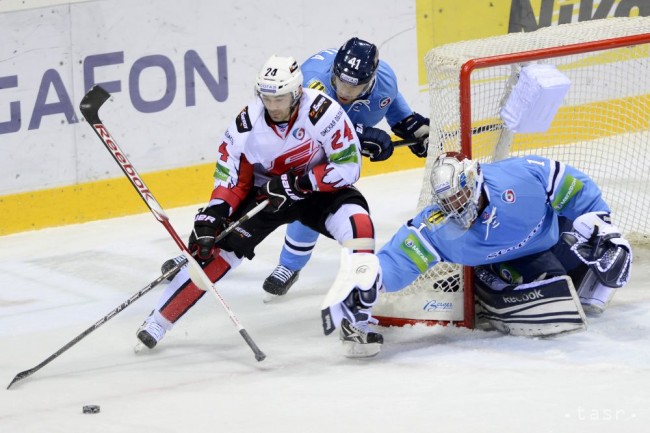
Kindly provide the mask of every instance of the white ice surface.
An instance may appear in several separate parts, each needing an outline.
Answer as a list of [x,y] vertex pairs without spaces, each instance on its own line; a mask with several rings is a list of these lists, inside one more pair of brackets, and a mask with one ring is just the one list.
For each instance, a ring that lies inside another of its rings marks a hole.
[[[350,360],[341,356],[337,336],[323,336],[320,321],[320,303],[338,267],[338,245],[322,237],[313,258],[288,296],[271,304],[262,303],[261,283],[276,264],[284,230],[278,230],[257,249],[257,257],[233,271],[217,286],[236,315],[268,358],[259,364],[211,292],[205,295],[153,352],[134,355],[135,331],[156,301],[162,287],[157,287],[39,371],[8,390],[0,389],[0,433],[186,432],[221,432],[225,433],[442,432],[647,432],[650,424],[650,303],[648,253],[637,250],[631,284],[618,292],[605,315],[590,321],[588,332],[548,340],[512,337],[493,332],[423,326],[384,329],[386,344],[376,359]],[[157,277],[160,264],[178,250],[162,226],[147,212],[136,216],[0,237],[0,375],[6,386],[17,373],[37,365]],[[380,246],[412,214],[419,190],[421,169],[362,179],[359,185],[370,201]],[[196,206],[168,210],[173,225],[184,239],[188,236]],[[100,414],[83,415],[82,405],[100,404]]]

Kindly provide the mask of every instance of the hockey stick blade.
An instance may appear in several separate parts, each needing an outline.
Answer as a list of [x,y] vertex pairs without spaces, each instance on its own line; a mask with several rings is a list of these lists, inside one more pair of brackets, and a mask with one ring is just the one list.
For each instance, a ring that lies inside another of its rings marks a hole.
[[[205,287],[204,290],[210,289],[226,312],[233,323],[244,337],[243,327],[220,293],[208,278],[204,271],[191,255],[185,244],[169,221],[168,217],[133,165],[117,143],[99,117],[98,112],[103,103],[110,98],[110,94],[96,84],[83,98],[80,104],[80,110],[102,143],[109,152],[156,219],[161,223],[188,260],[191,280],[199,287]],[[244,339],[254,353],[257,361],[266,358],[250,337]]]
[[144,295],[186,264],[187,260],[184,259],[159,277],[140,290],[128,299],[99,320],[76,337],[39,364],[32,368],[21,372],[16,375],[6,388],[9,389],[16,383],[27,378],[45,366],[104,324]]
[[98,114],[98,112],[102,105],[110,98],[110,94],[99,85],[94,85],[84,96],[80,104],[80,110],[84,118],[91,124],[101,123]]

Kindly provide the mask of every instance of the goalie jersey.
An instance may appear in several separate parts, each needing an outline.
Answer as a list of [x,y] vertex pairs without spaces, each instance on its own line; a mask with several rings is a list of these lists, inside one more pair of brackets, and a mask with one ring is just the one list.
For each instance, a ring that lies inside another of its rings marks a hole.
[[445,217],[436,204],[426,207],[412,219],[407,222],[377,254],[382,268],[384,287],[389,292],[400,290],[414,281],[416,277],[439,262],[448,262],[471,266],[483,265],[510,260],[551,249],[559,240],[559,215],[572,220],[587,212],[602,211],[610,212],[608,206],[602,199],[600,189],[587,175],[569,165],[536,156],[529,156],[503,160],[493,163],[481,164],[484,180],[483,188],[488,204],[468,230]]

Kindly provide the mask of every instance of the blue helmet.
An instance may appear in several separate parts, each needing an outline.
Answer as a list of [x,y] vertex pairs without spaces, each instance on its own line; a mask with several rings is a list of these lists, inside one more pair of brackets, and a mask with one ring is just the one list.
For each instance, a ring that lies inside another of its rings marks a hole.
[[332,69],[333,77],[335,76],[342,82],[355,86],[368,84],[373,81],[379,63],[378,50],[377,46],[355,37],[347,41],[339,50],[334,60]]

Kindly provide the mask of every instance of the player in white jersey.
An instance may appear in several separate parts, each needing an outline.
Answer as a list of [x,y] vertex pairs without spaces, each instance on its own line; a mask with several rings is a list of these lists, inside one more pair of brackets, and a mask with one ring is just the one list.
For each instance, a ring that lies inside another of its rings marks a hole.
[[602,313],[617,289],[628,281],[632,255],[630,246],[617,227],[610,222],[610,209],[602,198],[600,189],[587,175],[568,165],[536,156],[509,159],[482,165],[455,151],[441,154],[432,169],[433,204],[425,208],[405,224],[378,253],[383,275],[383,286],[388,293],[401,290],[438,262],[447,262],[475,266],[474,277],[477,299],[483,315],[499,330],[526,335],[549,335],[584,328],[584,312]]
[[[423,138],[421,142],[410,147],[411,152],[421,158],[426,157],[428,148],[429,119],[412,110],[398,88],[395,72],[385,61],[379,59],[379,51],[376,45],[355,37],[345,42],[339,49],[328,49],[316,53],[301,65],[304,77],[303,86],[322,91],[340,103],[354,124],[360,139],[363,155],[369,157],[371,161],[384,161],[393,154],[393,146],[389,134],[375,126],[384,119],[396,135],[404,139]],[[278,265],[263,283],[266,300],[286,294],[292,285],[297,281],[300,271],[308,263],[318,238],[318,233],[296,221],[288,226]]]
[[[297,62],[291,57],[272,56],[259,71],[256,84],[256,98],[240,112],[225,132],[218,149],[213,191],[208,203],[195,217],[194,229],[189,241],[189,248],[213,282],[220,280],[244,258],[253,259],[255,247],[279,226],[297,221],[339,242],[348,256],[374,255],[374,228],[368,212],[368,206],[362,194],[352,186],[359,179],[361,159],[359,139],[348,116],[338,103],[323,93],[302,87],[303,78]],[[149,348],[153,348],[173,326],[204,294],[191,280],[185,266],[170,282],[152,313],[137,332],[138,339]],[[342,340],[350,346],[363,345],[372,350],[355,350],[356,354],[375,354],[382,342],[382,336],[369,328],[368,324],[372,321],[368,309],[377,298],[377,285],[358,289],[352,288],[345,298],[336,301],[345,304],[347,316],[337,316],[328,331],[340,326]],[[270,202],[264,210],[242,224],[216,245],[215,238],[231,220],[236,220],[266,198]]]

